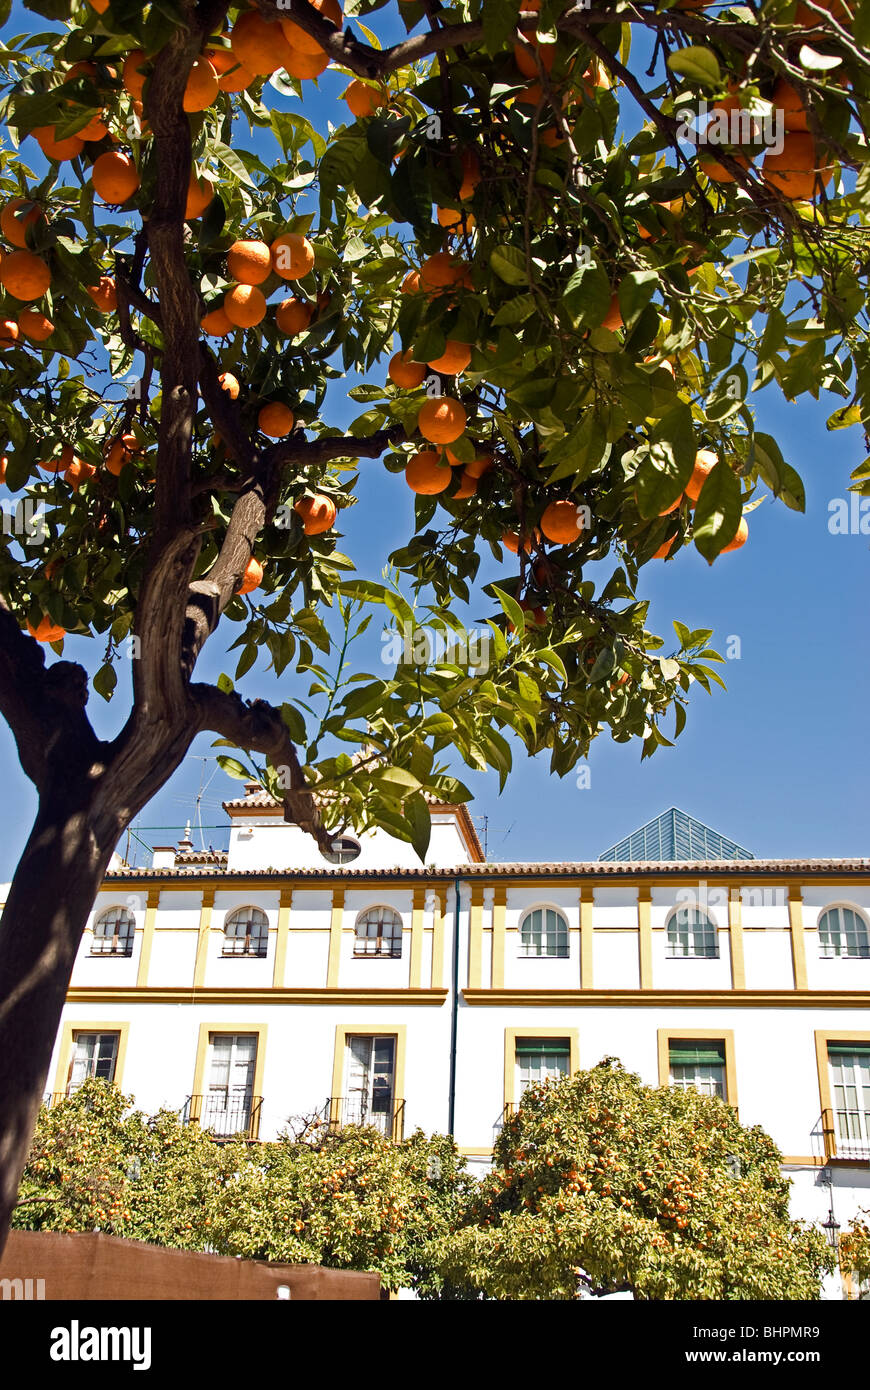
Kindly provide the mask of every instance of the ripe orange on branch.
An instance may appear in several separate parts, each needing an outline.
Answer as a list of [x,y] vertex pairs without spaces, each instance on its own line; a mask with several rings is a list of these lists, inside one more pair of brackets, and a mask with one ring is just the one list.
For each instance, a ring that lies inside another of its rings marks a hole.
[[465,286],[470,285],[470,275],[467,263],[456,259],[447,252],[438,252],[429,257],[422,265],[419,272],[421,288],[428,293],[434,293],[442,289],[461,285]]
[[269,402],[260,409],[258,416],[258,427],[262,433],[274,438],[280,438],[290,434],[294,425],[294,414],[283,402]]
[[18,326],[24,337],[33,342],[45,342],[54,331],[54,325],[52,321],[38,310],[28,308],[20,311],[18,317]]
[[200,178],[192,172],[190,181],[185,209],[185,221],[199,217],[212,200],[214,196],[214,188],[210,180],[204,176]]
[[127,92],[136,99],[141,99],[143,94],[149,60],[142,49],[134,49],[126,57],[122,71],[122,83]]
[[238,595],[243,595],[253,591],[261,584],[264,572],[262,564],[252,556],[246,567],[240,586],[235,590]]
[[289,336],[295,336],[309,327],[313,314],[313,306],[305,301],[294,297],[283,300],[276,310],[276,324],[279,330]]
[[[300,53],[318,55],[324,53],[321,44],[291,18],[281,18],[280,23],[287,42]],[[343,26],[344,15],[338,0],[310,0],[311,6],[340,30]]]
[[305,53],[291,47],[289,55],[284,65],[285,71],[292,77],[303,80],[313,79],[321,75],[329,65],[328,55],[322,51],[318,54]]
[[424,379],[426,374],[426,365],[413,360],[411,349],[395,354],[390,360],[388,367],[388,376],[393,383],[403,389],[412,389],[418,387]]
[[445,350],[438,358],[430,360],[428,364],[430,368],[442,374],[453,375],[460,373],[468,367],[471,359],[471,346],[466,343],[448,339],[446,343]]
[[26,231],[45,219],[43,212],[36,204],[32,204],[23,214],[17,215],[21,209],[27,206],[29,200],[25,198],[15,198],[6,203],[0,215],[0,230],[5,238],[16,248],[27,249]]
[[240,392],[240,384],[237,378],[231,373],[227,372],[219,373],[218,379],[223,390],[226,391],[232,400],[236,400]]
[[227,253],[227,269],[230,276],[241,283],[249,285],[258,285],[265,281],[271,272],[270,250],[265,242],[253,240],[238,240],[232,244]]
[[709,474],[718,462],[718,454],[709,449],[701,449],[696,453],[695,462],[692,474],[685,487],[685,495],[693,501],[697,501],[700,495],[701,490]]
[[824,183],[828,183],[833,175],[831,169],[819,166],[813,137],[806,132],[787,132],[783,138],[781,152],[777,153],[770,148],[765,155],[762,168],[762,175],[765,181],[785,197],[792,200],[804,200],[812,198],[815,192],[817,177]]
[[285,66],[291,52],[280,23],[276,21],[267,21],[256,11],[245,11],[236,21],[230,34],[231,46],[240,63],[250,72],[256,75],[267,76]]
[[218,75],[213,65],[205,56],[199,56],[192,65],[183,94],[183,110],[189,113],[199,112],[212,105],[218,95]]
[[59,140],[56,135],[56,127],[52,126],[36,127],[30,132],[36,139],[44,155],[49,159],[59,162],[77,157],[84,148],[84,142],[79,135],[73,135]]
[[343,95],[352,114],[358,118],[364,118],[370,116],[378,109],[386,105],[387,97],[381,89],[369,85],[359,80],[354,80],[350,84]]
[[101,313],[107,314],[115,311],[117,307],[117,298],[116,285],[114,279],[108,276],[102,276],[97,286],[86,288],[87,293]]
[[266,301],[261,291],[255,286],[241,284],[226,293],[223,303],[223,307],[227,318],[235,326],[245,328],[259,324],[266,315]]
[[311,242],[302,233],[286,232],[276,238],[270,248],[272,268],[285,280],[292,281],[301,279],[313,269],[315,262],[315,250]]
[[19,249],[2,258],[0,262],[0,284],[14,297],[25,302],[40,298],[48,289],[51,283],[51,273],[47,264],[39,257],[29,250]]
[[550,503],[543,512],[540,523],[543,534],[552,542],[562,544],[571,544],[579,538],[583,530],[583,524],[577,504],[569,500],[561,500]]
[[231,333],[236,325],[231,320],[223,307],[220,306],[206,313],[201,320],[200,325],[204,332],[210,336],[222,337]]
[[28,619],[26,626],[30,635],[40,642],[51,643],[58,641],[66,635],[66,630],[60,626],[55,624],[50,617],[44,616],[34,628]]
[[108,205],[121,205],[128,201],[138,189],[140,185],[139,175],[134,162],[129,156],[117,151],[107,151],[98,157],[92,168],[92,182],[94,190]]
[[19,335],[19,325],[14,319],[0,319],[0,345],[11,345],[17,342]]
[[76,492],[82,484],[90,479],[96,472],[95,467],[85,460],[75,456],[72,462],[63,474],[64,478]]
[[724,553],[738,549],[744,545],[748,537],[748,526],[745,519],[741,517],[737,530],[733,539],[724,547],[720,553]]
[[331,528],[335,521],[337,513],[336,505],[331,499],[321,494],[316,494],[312,497],[303,497],[294,504],[294,509],[300,517],[303,523],[303,529],[306,535],[311,536],[321,534]]
[[420,450],[411,457],[405,468],[405,479],[412,491],[422,495],[436,495],[444,491],[451,484],[452,474],[450,466],[441,463],[439,454],[433,450]]
[[464,432],[467,418],[465,409],[459,401],[447,396],[429,398],[421,408],[417,421],[418,430],[430,443],[447,444],[454,442]]
[[131,433],[125,433],[112,441],[105,457],[105,466],[108,472],[118,477],[123,468],[132,461],[134,455],[138,449],[138,443],[135,435]]

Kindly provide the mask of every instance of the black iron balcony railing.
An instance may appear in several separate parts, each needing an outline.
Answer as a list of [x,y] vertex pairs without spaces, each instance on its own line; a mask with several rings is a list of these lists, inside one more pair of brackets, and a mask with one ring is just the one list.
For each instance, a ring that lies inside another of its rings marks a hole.
[[255,1140],[259,1137],[260,1116],[263,1098],[242,1093],[237,1094],[215,1091],[201,1095],[193,1095],[188,1097],[182,1112],[182,1120],[184,1124],[196,1123],[219,1139],[230,1139],[237,1138]]
[[390,1098],[375,1097],[372,1101],[365,1097],[329,1097],[320,1116],[332,1131],[349,1126],[369,1126],[377,1129],[387,1137],[397,1142],[403,1138],[405,1100],[395,1101]]
[[870,1162],[870,1112],[854,1109],[825,1109],[811,1131],[814,1156],[823,1161],[834,1159]]

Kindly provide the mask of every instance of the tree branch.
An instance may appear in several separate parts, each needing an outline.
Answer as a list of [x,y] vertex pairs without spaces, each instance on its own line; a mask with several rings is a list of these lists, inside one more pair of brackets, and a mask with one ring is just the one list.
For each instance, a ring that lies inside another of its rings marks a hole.
[[266,755],[270,763],[280,774],[284,791],[284,815],[287,822],[294,823],[314,837],[321,849],[328,849],[333,837],[322,825],[315,797],[307,788],[297,752],[279,712],[266,701],[245,702],[236,693],[226,693],[211,685],[196,683],[190,686],[190,694],[197,710],[200,730],[209,730],[229,739],[239,747]]

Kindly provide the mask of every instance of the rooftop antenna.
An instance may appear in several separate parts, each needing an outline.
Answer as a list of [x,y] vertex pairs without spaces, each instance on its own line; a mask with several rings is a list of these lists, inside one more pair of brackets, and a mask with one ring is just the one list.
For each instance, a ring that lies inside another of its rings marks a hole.
[[[202,764],[198,790],[195,800],[193,822],[199,836],[201,850],[205,851],[204,829],[202,819],[202,805],[219,806],[219,802],[204,801],[204,795],[218,771],[219,767],[214,758],[206,755],[188,755],[194,760],[199,760]],[[206,764],[211,761],[215,761],[215,767],[210,777],[205,782]],[[189,819],[185,831],[185,839],[190,840],[191,836],[191,823]],[[182,803],[187,798],[174,798]]]
[[[488,847],[489,819],[488,815],[484,814],[472,818],[474,822],[482,827],[482,845],[485,860],[488,856]],[[500,833],[504,831],[502,839],[499,843],[503,843],[508,837],[516,824],[515,820],[507,830],[502,827],[498,827],[494,828],[494,833]]]

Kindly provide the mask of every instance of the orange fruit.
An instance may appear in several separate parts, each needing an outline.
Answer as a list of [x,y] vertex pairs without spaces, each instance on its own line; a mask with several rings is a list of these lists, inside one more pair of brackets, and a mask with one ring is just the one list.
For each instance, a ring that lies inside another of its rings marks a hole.
[[437,223],[447,230],[458,235],[472,230],[477,222],[473,213],[451,208],[445,208],[437,207],[436,211]]
[[[517,555],[521,546],[526,553],[530,553],[533,545],[533,538],[526,536],[521,538],[519,534],[513,531],[506,531],[502,537],[502,544],[510,551]],[[534,543],[540,542],[540,532],[534,531]]]
[[302,80],[313,79],[321,75],[329,65],[329,59],[326,53],[322,51],[317,54],[304,53],[291,47],[289,57],[284,66],[287,73],[291,76]]
[[93,166],[91,173],[94,191],[109,205],[122,205],[132,197],[140,186],[139,174],[133,161],[129,156],[117,151],[107,151],[99,156]]
[[230,35],[232,50],[243,67],[255,75],[266,76],[284,67],[292,54],[279,21],[266,21],[257,11],[246,11],[236,20]]
[[79,135],[73,135],[60,140],[56,138],[56,126],[45,126],[33,129],[30,133],[37,141],[46,157],[57,162],[74,158],[80,154],[84,147],[84,142]]
[[127,92],[133,97],[141,100],[147,75],[146,71],[149,61],[142,49],[135,49],[130,51],[125,60],[122,71],[122,83]]
[[183,95],[182,105],[185,112],[194,113],[205,109],[215,101],[218,95],[218,74],[206,56],[199,56],[192,64]]
[[459,261],[447,252],[438,252],[428,258],[419,269],[420,285],[423,290],[429,293],[468,282],[469,273],[467,264],[463,261]]
[[464,408],[459,401],[447,396],[429,398],[421,408],[417,420],[417,427],[424,438],[433,443],[448,444],[458,439],[465,429],[467,416]]
[[101,276],[98,286],[88,287],[86,291],[100,312],[106,314],[114,312],[117,307],[117,298],[115,281],[111,276]]
[[616,331],[624,326],[619,304],[618,293],[615,291],[612,296],[609,307],[601,326],[612,331]]
[[371,116],[377,109],[386,105],[387,99],[385,94],[381,89],[369,85],[359,80],[353,80],[343,94],[352,114],[359,119]]
[[413,360],[411,350],[395,354],[391,359],[388,368],[388,375],[391,381],[401,388],[410,389],[418,387],[424,379],[426,374],[426,366]]
[[235,93],[247,89],[257,80],[257,74],[250,71],[235,60],[233,66],[219,76],[218,84],[219,90],[228,93]]
[[80,486],[94,475],[96,471],[93,465],[78,457],[74,457],[72,462],[64,473],[64,479],[72,486],[73,490],[77,492]]
[[724,546],[720,554],[735,550],[743,546],[748,538],[748,526],[745,519],[741,517],[737,530],[733,539],[728,545]]
[[481,173],[478,157],[473,150],[467,150],[462,153],[462,165],[463,177],[459,192],[460,200],[466,200],[472,197],[480,181]]
[[294,509],[302,520],[305,534],[311,536],[320,534],[330,529],[335,522],[337,511],[335,503],[329,498],[321,494],[314,496],[301,498],[294,505]]
[[72,464],[76,457],[72,445],[64,445],[61,449],[59,456],[50,458],[39,462],[37,466],[47,472],[56,473],[65,471]]
[[465,370],[469,365],[471,358],[471,349],[470,344],[448,339],[446,344],[444,353],[439,357],[428,362],[429,367],[438,372],[449,375],[455,375]]
[[294,414],[286,405],[280,402],[269,402],[261,408],[258,415],[258,427],[261,432],[273,438],[280,438],[290,434],[294,425]]
[[138,450],[138,445],[135,434],[126,433],[113,440],[105,457],[105,466],[108,472],[118,477],[123,467],[127,465]]
[[9,460],[7,455],[3,455],[0,459],[0,484],[5,484],[6,480],[6,474]]
[[9,319],[0,319],[0,344],[5,345],[14,343],[18,340],[19,334],[19,325],[15,320]]
[[211,336],[222,337],[232,332],[235,326],[232,320],[228,317],[224,308],[220,306],[205,314],[201,320],[200,325],[204,332]]
[[450,466],[441,464],[439,454],[433,450],[420,450],[411,457],[405,468],[405,477],[409,487],[417,494],[434,495],[441,493],[449,486],[452,479],[452,472]]
[[[846,6],[841,0],[814,0],[815,5],[820,9],[827,11],[842,27],[851,28],[852,19]],[[794,22],[804,28],[814,28],[825,24],[824,16],[818,14],[807,5],[800,4],[797,8]],[[852,0],[852,14],[855,10],[856,0]]]
[[240,384],[237,378],[231,373],[227,372],[220,373],[218,380],[223,390],[227,392],[231,399],[236,400],[240,392]]
[[694,469],[690,478],[685,487],[685,495],[693,501],[697,501],[706,479],[713,468],[718,462],[718,456],[714,451],[704,448],[696,453]]
[[53,643],[63,638],[66,634],[66,630],[54,623],[50,617],[44,616],[34,629],[28,619],[26,626],[30,635],[40,642]]
[[262,581],[264,570],[262,564],[252,556],[247,565],[240,586],[236,589],[237,594],[244,595],[256,589]]
[[465,471],[469,476],[479,478],[491,469],[494,465],[494,460],[491,454],[482,454],[465,466]]
[[227,253],[227,269],[230,276],[241,283],[249,285],[259,285],[267,279],[271,271],[270,249],[265,242],[253,240],[238,240],[232,244]]
[[293,281],[301,279],[313,269],[315,261],[315,251],[311,242],[301,233],[288,232],[280,235],[270,247],[272,267],[284,280]]
[[[218,76],[236,68],[239,63],[230,47],[208,47],[203,50],[203,55],[211,64]],[[221,38],[229,40],[229,34],[221,34]]]
[[407,273],[403,279],[400,288],[402,293],[407,294],[418,293],[421,289],[420,273],[412,268]]
[[583,525],[578,512],[578,505],[568,499],[549,503],[541,517],[540,526],[544,536],[551,541],[561,544],[572,544],[582,535]]
[[199,178],[192,172],[190,180],[185,210],[185,220],[190,220],[199,217],[213,199],[214,193],[213,183],[206,177]]
[[51,273],[45,261],[27,249],[20,249],[2,257],[0,264],[0,283],[12,295],[23,302],[40,298],[48,289],[51,283]]
[[774,108],[782,111],[786,131],[808,132],[807,112],[799,93],[785,78],[780,78],[775,84],[771,98]]
[[18,326],[21,333],[32,342],[42,342],[47,340],[54,331],[54,324],[50,319],[35,309],[28,308],[20,311],[18,318]]
[[544,98],[545,94],[541,85],[539,82],[531,82],[517,93],[514,101],[518,104],[537,107]]
[[27,211],[19,216],[15,215],[22,208],[27,207],[29,199],[15,198],[6,203],[0,215],[0,230],[7,241],[17,248],[27,249],[26,231],[44,219],[44,215],[37,205],[31,203]]
[[108,126],[103,118],[104,114],[101,110],[92,117],[88,124],[77,132],[78,136],[86,143],[101,141],[108,133]]
[[[734,183],[736,179],[735,175],[723,164],[707,154],[701,154],[699,158],[700,169],[713,181],[719,183]],[[745,170],[749,168],[749,161],[747,157],[737,151],[727,151],[738,165]]]
[[[280,21],[286,40],[297,52],[305,54],[321,55],[323,51],[321,44],[291,19],[282,18]],[[311,6],[340,30],[343,26],[343,14],[338,0],[310,0]]]
[[662,559],[667,558],[674,542],[675,537],[671,536],[659,546],[653,554],[653,558]]
[[226,316],[233,325],[244,328],[255,326],[261,322],[266,313],[266,301],[261,291],[255,286],[242,284],[227,292],[224,298],[223,305]]
[[556,43],[543,43],[539,41],[536,34],[526,32],[524,36],[524,44],[514,43],[513,47],[514,61],[521,74],[527,77],[536,78],[539,74],[534,52],[530,52],[529,48],[535,49],[545,72],[549,73],[552,69],[556,54]]
[[463,500],[472,496],[476,493],[478,484],[478,478],[469,473],[468,469],[463,469],[459,486],[453,496],[453,500]]
[[313,314],[313,306],[305,301],[297,298],[293,297],[283,300],[276,310],[276,324],[279,330],[289,336],[294,336],[304,331],[309,327]]
[[814,140],[810,134],[798,131],[785,133],[782,151],[778,154],[768,149],[763,161],[762,178],[785,197],[792,200],[812,198],[815,192],[817,176],[825,183],[830,182],[831,170],[818,167]]

